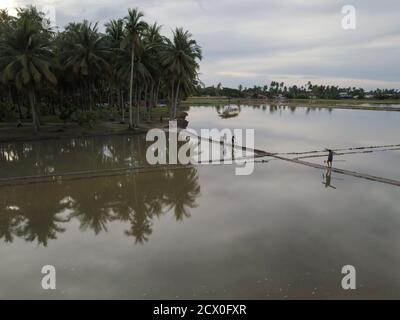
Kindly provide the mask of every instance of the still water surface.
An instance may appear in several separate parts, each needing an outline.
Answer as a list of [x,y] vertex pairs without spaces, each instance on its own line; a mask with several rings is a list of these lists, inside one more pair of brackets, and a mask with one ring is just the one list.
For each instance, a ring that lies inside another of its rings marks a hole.
[[[330,186],[326,182],[326,172],[277,160],[256,164],[254,175],[235,176],[233,167],[204,165],[175,169],[167,168],[136,174],[49,183],[0,187],[0,298],[126,298],[131,299],[168,298],[255,298],[259,299],[334,298],[400,298],[400,223],[399,188],[379,183],[331,173]],[[256,147],[275,152],[298,152],[330,147],[335,148],[395,144],[400,143],[399,112],[291,109],[286,107],[257,107],[241,106],[240,111],[228,117],[223,112],[223,107],[191,107],[188,119],[190,128],[255,128]],[[94,138],[0,145],[0,177],[6,177],[135,166],[145,164],[146,143],[141,136]],[[335,166],[400,180],[398,167],[400,151],[342,156]],[[57,290],[49,292],[41,289],[41,267],[48,263],[57,268]],[[357,290],[350,292],[341,290],[341,267],[350,264],[357,268]],[[323,164],[323,158],[309,160]]]

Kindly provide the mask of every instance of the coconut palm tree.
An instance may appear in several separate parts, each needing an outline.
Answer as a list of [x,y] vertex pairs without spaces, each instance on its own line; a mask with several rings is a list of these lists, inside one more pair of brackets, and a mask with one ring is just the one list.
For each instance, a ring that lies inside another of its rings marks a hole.
[[[134,123],[138,125],[140,118],[140,100],[142,91],[146,89],[146,87],[151,79],[151,75],[145,64],[143,63],[142,58],[137,58],[133,70],[130,63],[131,57],[129,51],[125,51],[119,55],[118,62],[118,77],[122,79],[127,79],[131,77],[133,80],[132,87],[132,91],[136,92],[134,101],[132,101],[136,106],[136,118]],[[130,108],[130,120],[134,118]],[[131,123],[129,128],[133,128],[133,121],[131,126]]]
[[[142,41],[141,37],[144,31],[147,27],[147,23],[141,19],[144,17],[144,14],[136,8],[128,10],[128,15],[124,18],[125,22],[125,34],[124,38],[121,43],[121,48],[129,50],[131,55],[130,68],[130,88],[129,115],[130,119],[129,126],[132,129],[134,125],[133,120],[132,104],[133,98],[134,74],[135,54],[140,55],[142,48]],[[136,107],[139,108],[139,106]]]
[[49,38],[49,34],[43,31],[41,24],[27,17],[23,16],[15,22],[15,27],[11,27],[0,43],[0,48],[2,53],[0,57],[0,67],[2,70],[2,79],[4,83],[13,82],[19,91],[27,92],[32,115],[32,120],[35,132],[39,132],[40,124],[35,103],[35,90],[42,84],[47,82],[56,86],[57,80],[51,68],[51,61],[53,54],[50,49]]
[[15,26],[15,17],[10,16],[7,10],[8,9],[0,9],[0,40],[5,38],[3,37],[10,31],[13,26]]
[[197,61],[202,59],[202,53],[200,47],[189,32],[185,31],[181,28],[177,28],[173,33],[173,41],[166,39],[166,44],[161,53],[161,60],[165,70],[165,78],[170,92],[169,94],[171,111],[170,115],[172,119],[176,119],[176,110],[182,84],[193,82],[197,77],[197,72],[199,65]]
[[[120,107],[122,115],[122,124],[125,120],[125,111],[123,99],[123,85],[122,87],[123,79],[118,75],[119,64],[119,60],[122,53],[120,47],[120,45],[124,35],[124,21],[121,19],[116,20],[114,19],[109,22],[105,24],[106,29],[106,33],[112,53],[111,60],[113,61],[110,63],[112,67],[110,77],[110,91],[113,86],[117,95],[118,106]],[[112,91],[109,95],[112,96]]]
[[96,78],[106,72],[111,70],[107,60],[110,50],[107,46],[105,37],[98,33],[98,23],[92,24],[85,20],[83,23],[69,25],[66,29],[67,35],[66,39],[68,43],[69,48],[65,50],[63,55],[65,67],[71,69],[79,78],[83,80],[86,87],[86,91],[89,97],[89,105],[91,111],[93,107],[93,99],[92,94],[93,88],[93,84]]
[[106,29],[106,33],[111,43],[111,47],[114,48],[119,48],[124,35],[124,21],[121,19],[113,19],[106,23],[105,25]]
[[[144,47],[143,58],[142,60],[145,65],[151,76],[148,90],[145,94],[145,107],[158,105],[158,97],[160,90],[162,74],[162,66],[160,56],[160,51],[165,44],[165,38],[161,34],[161,26],[156,23],[148,26],[144,33],[143,37]],[[150,110],[147,108],[148,120],[150,120]]]

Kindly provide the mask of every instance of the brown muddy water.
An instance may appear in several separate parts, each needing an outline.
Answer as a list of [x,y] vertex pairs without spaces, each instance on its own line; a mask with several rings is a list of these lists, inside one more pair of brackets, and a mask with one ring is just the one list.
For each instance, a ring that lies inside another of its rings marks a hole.
[[[271,299],[400,298],[400,188],[385,184],[332,173],[328,185],[326,171],[277,160],[256,164],[254,174],[247,176],[236,176],[233,165],[194,165],[187,167],[164,167],[146,171],[112,176],[0,187],[0,298],[50,298],[197,299]],[[381,146],[400,143],[400,113],[351,110],[311,110],[281,106],[241,106],[232,113],[223,106],[189,108],[189,128],[255,128],[255,146],[267,151],[282,153],[313,151],[325,148],[338,148]],[[142,136],[90,138],[0,145],[0,177],[43,175],[89,170],[98,170],[146,165],[145,156],[147,145]],[[399,180],[400,150],[335,156],[334,166]],[[41,286],[41,267],[52,264],[57,270],[57,290],[45,292]],[[356,269],[356,290],[344,291],[341,286],[341,268],[352,264]],[[325,158],[313,158],[308,160],[322,165]]]

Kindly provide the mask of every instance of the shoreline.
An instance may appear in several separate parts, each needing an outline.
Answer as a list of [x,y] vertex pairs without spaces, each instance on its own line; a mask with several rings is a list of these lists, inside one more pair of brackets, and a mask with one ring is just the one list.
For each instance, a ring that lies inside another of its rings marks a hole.
[[0,144],[11,143],[18,143],[55,140],[68,139],[74,139],[96,137],[119,136],[124,136],[145,134],[149,130],[153,128],[162,128],[166,125],[165,123],[156,125],[152,124],[146,126],[144,125],[134,129],[129,129],[127,124],[125,124],[104,121],[97,124],[94,128],[82,127],[74,123],[67,123],[66,125],[57,123],[44,124],[38,134],[34,134],[32,125],[29,123],[24,123],[24,127],[20,128],[16,128],[15,124],[0,124]]
[[[267,104],[274,105],[285,105],[304,108],[321,109],[331,109],[354,110],[381,111],[389,111],[400,112],[400,100],[386,101],[373,100],[369,101],[368,100],[352,101],[354,103],[348,103],[351,101],[341,100],[301,100],[297,99],[287,100],[253,99],[241,99],[235,98],[233,99],[213,97],[192,97],[181,103],[185,106],[207,106],[217,104],[229,104],[252,105],[263,105]],[[384,106],[386,105],[397,105],[395,106]],[[362,104],[364,104],[371,104],[368,106]]]
[[[93,137],[122,136],[145,134],[149,130],[153,128],[163,128],[169,125],[167,122],[154,122],[145,124],[141,124],[138,128],[132,129],[128,129],[128,123],[124,123],[107,121],[100,121],[92,128],[83,126],[70,122],[66,124],[60,123],[49,123],[42,125],[40,133],[34,134],[32,124],[28,122],[23,123],[23,127],[17,128],[15,123],[0,123],[0,144],[56,140],[65,139],[75,139]],[[278,104],[297,108],[354,110],[377,111],[400,112],[400,101],[396,107],[383,105],[387,104],[396,104],[394,103],[384,103],[376,101],[370,101],[368,106],[362,104],[368,102],[358,102],[361,104],[345,104],[340,100],[320,101],[322,100],[313,101],[287,100],[281,101],[275,100],[253,99],[239,99],[201,98],[192,97],[187,100],[182,102],[183,111],[189,107],[212,106],[219,104],[225,104],[256,105],[258,106],[266,104],[274,105]],[[374,106],[374,104],[380,104],[380,106]],[[329,103],[340,103],[335,105]]]

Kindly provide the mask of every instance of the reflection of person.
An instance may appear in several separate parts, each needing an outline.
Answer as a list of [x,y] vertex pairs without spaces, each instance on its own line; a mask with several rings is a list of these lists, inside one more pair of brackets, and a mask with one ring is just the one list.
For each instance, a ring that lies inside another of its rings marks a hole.
[[331,183],[331,178],[332,180],[331,176],[332,170],[329,168],[326,173],[327,174],[323,175],[323,180],[322,184],[326,185],[325,186],[325,188],[332,187],[330,188],[336,189],[336,187],[332,186]]

